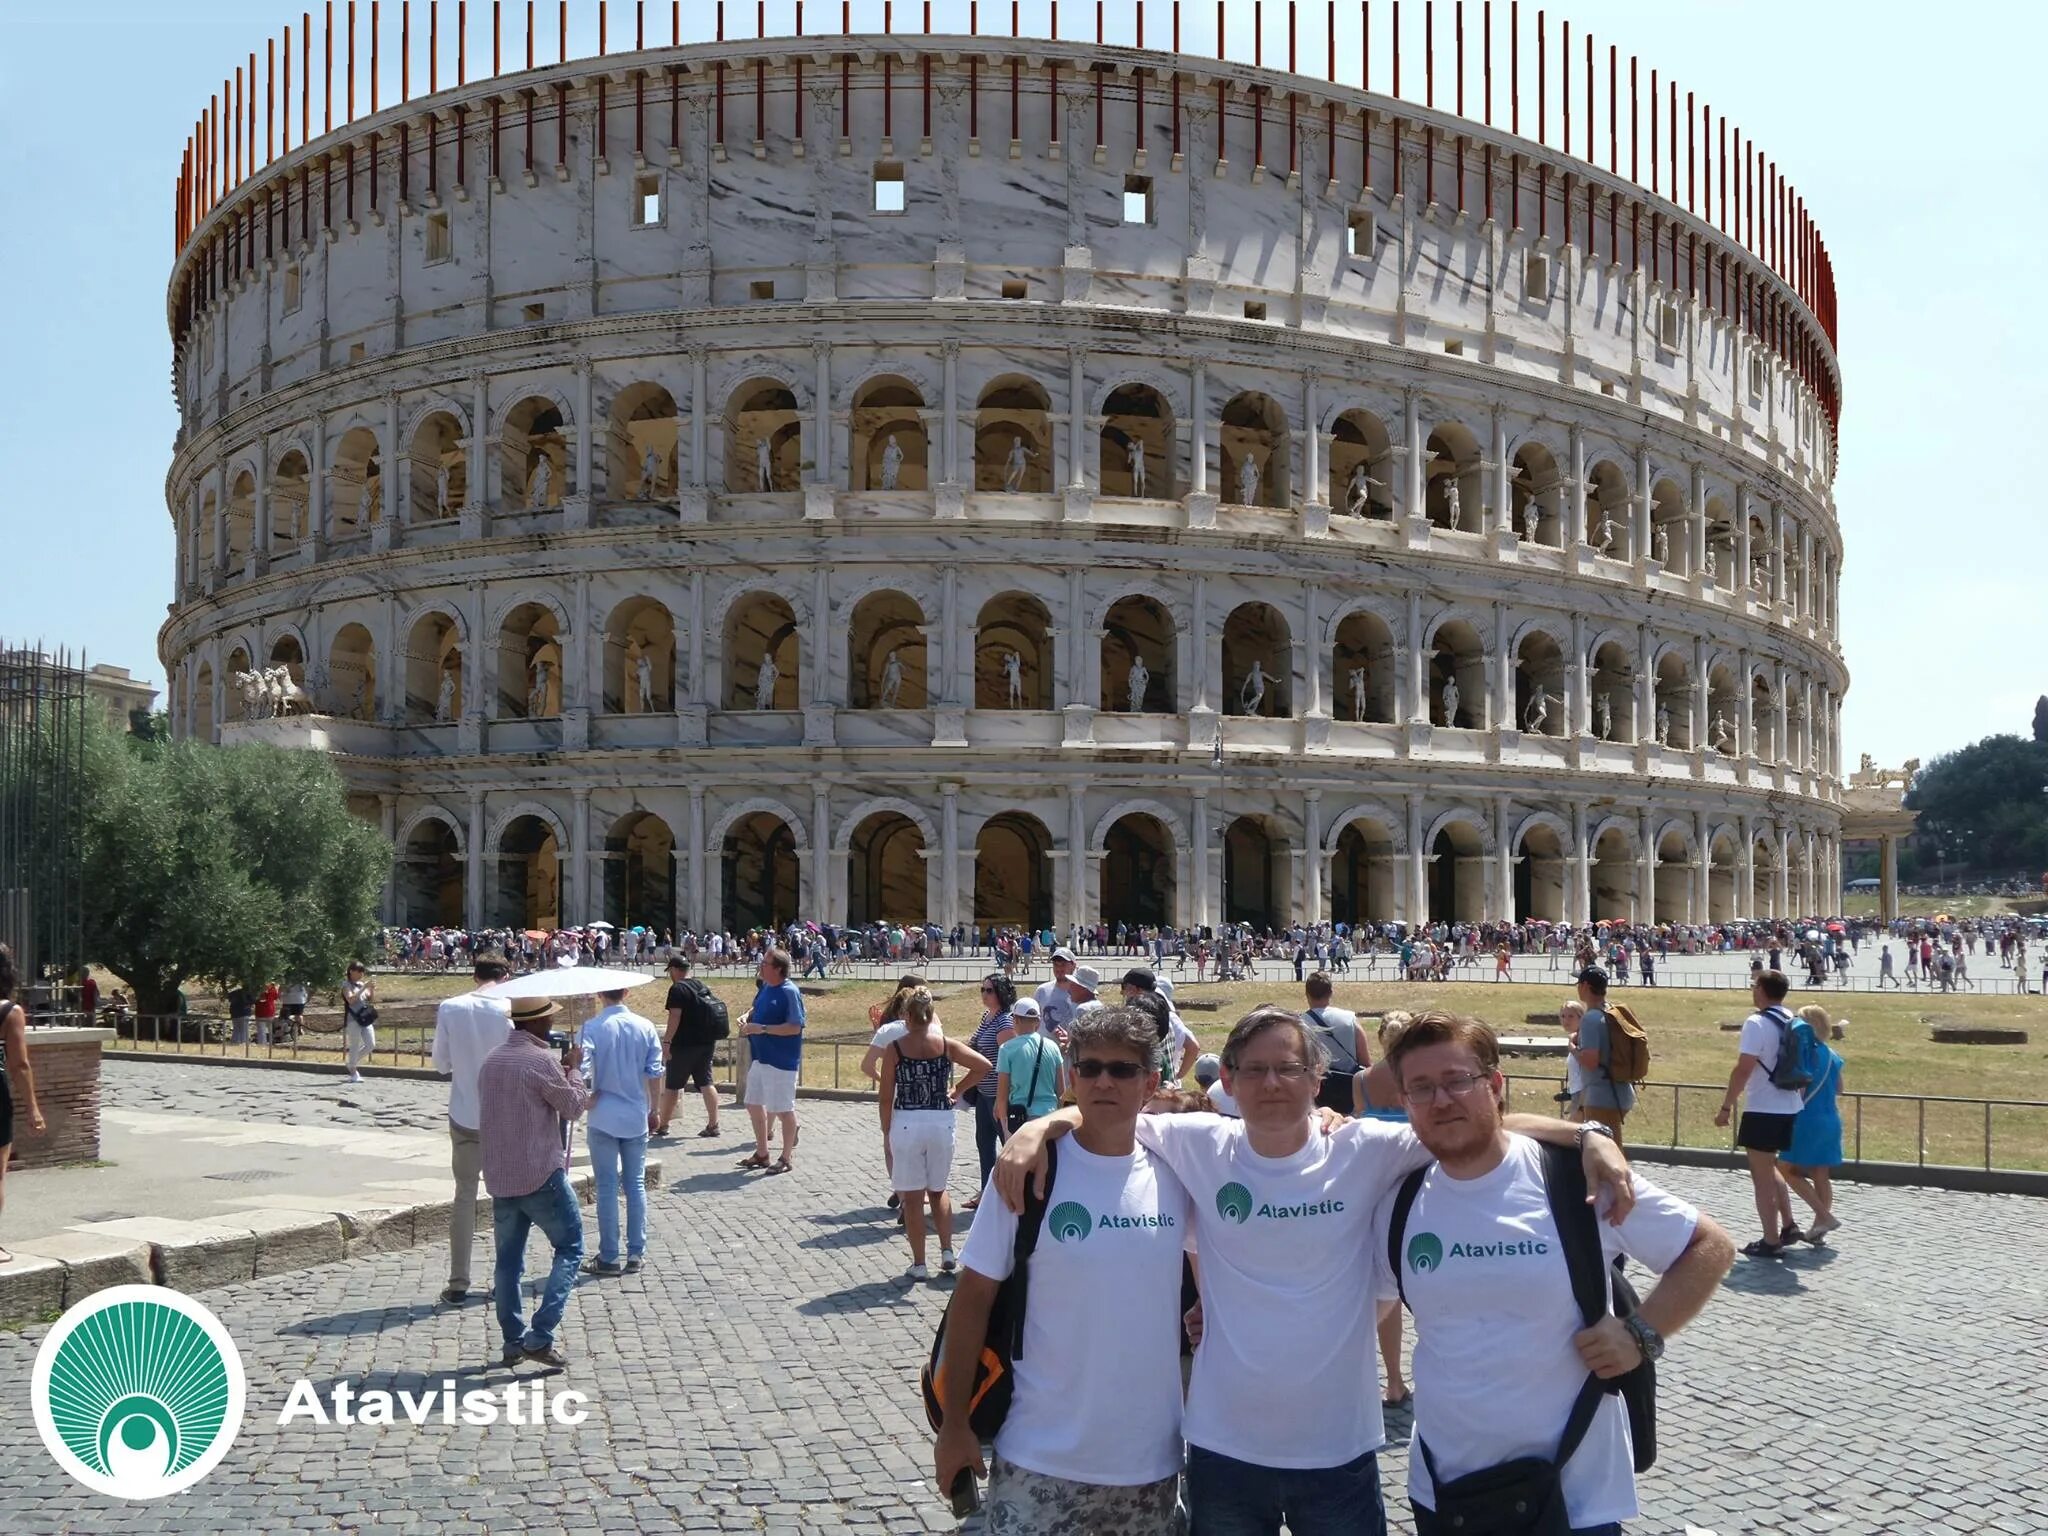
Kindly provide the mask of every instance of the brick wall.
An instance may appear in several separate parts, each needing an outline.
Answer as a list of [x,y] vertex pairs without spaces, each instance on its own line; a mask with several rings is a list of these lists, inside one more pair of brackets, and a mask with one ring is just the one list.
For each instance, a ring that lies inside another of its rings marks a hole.
[[27,1100],[22,1083],[14,1082],[14,1132],[12,1168],[35,1167],[98,1158],[100,1142],[101,1046],[99,1039],[42,1042],[31,1029],[27,1034],[30,1063],[36,1080],[37,1100],[48,1124],[45,1133],[39,1137],[30,1130]]

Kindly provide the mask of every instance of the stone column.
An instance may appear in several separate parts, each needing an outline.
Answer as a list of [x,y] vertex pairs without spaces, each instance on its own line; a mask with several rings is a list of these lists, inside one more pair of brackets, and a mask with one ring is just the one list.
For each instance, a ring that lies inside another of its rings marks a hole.
[[1325,863],[1323,848],[1321,789],[1311,788],[1305,792],[1301,906],[1304,922],[1311,926],[1322,922],[1322,873]]
[[[263,575],[268,570],[271,547],[269,481],[273,466],[268,436],[259,443],[257,472],[254,478],[254,491],[248,571],[251,576]],[[260,668],[267,663],[268,657],[252,657],[252,665]]]
[[580,925],[596,919],[602,893],[593,891],[591,882],[592,854],[590,843],[589,789],[579,785],[572,789],[572,817],[570,830],[572,883],[562,903],[564,921]]
[[707,849],[705,845],[706,833],[704,804],[705,790],[701,784],[691,784],[689,795],[685,922],[694,931],[702,931],[706,925],[705,886]]
[[[397,831],[396,794],[384,791],[378,795],[380,830],[387,841],[395,843]],[[398,861],[394,860],[387,872],[382,891],[381,908],[386,922],[397,924],[396,897],[396,878]]]
[[1429,921],[1426,851],[1423,845],[1424,830],[1422,801],[1419,794],[1410,793],[1406,798],[1408,886],[1406,921],[1419,927]]
[[1692,871],[1691,890],[1691,908],[1688,917],[1691,922],[1702,923],[1708,921],[1711,908],[1711,850],[1706,813],[1702,811],[1695,811],[1693,819],[1695,854]]
[[1731,586],[1742,602],[1747,603],[1753,598],[1752,578],[1751,493],[1746,485],[1737,486],[1737,529],[1734,559],[1736,569],[1732,574]]
[[1407,700],[1407,720],[1417,724],[1426,724],[1430,718],[1427,691],[1429,660],[1423,649],[1422,622],[1419,593],[1412,585],[1407,595],[1407,624],[1406,647],[1409,660],[1406,682]]
[[1426,486],[1426,446],[1422,438],[1418,390],[1411,388],[1404,391],[1403,420],[1403,497],[1400,515],[1412,524],[1416,520],[1427,521]]
[[[592,364],[588,358],[578,359],[577,376],[577,414],[575,448],[575,492],[585,503],[585,522],[589,519],[588,509],[594,498],[594,447],[595,425],[591,419],[594,409]],[[565,496],[565,515],[567,510],[567,500]]]
[[579,572],[574,580],[570,632],[563,646],[561,719],[563,748],[572,750],[588,747],[591,715],[602,707],[601,669],[603,649],[602,636],[594,636],[589,597],[589,574]]
[[1311,581],[1304,587],[1304,632],[1299,647],[1305,658],[1305,708],[1302,712],[1306,718],[1315,719],[1327,718],[1323,681],[1323,669],[1327,648],[1320,643],[1322,587]]
[[385,425],[380,451],[381,507],[378,522],[371,531],[373,549],[387,549],[399,542],[398,528],[411,521],[411,489],[409,467],[400,443],[399,399],[395,391],[384,395]]
[[1575,423],[1569,430],[1569,480],[1563,489],[1564,495],[1561,511],[1566,533],[1561,536],[1560,543],[1565,549],[1589,543],[1589,530],[1586,525],[1585,496],[1585,462],[1583,432]]
[[1067,809],[1067,840],[1068,910],[1067,921],[1070,925],[1087,921],[1087,879],[1090,866],[1085,791],[1079,784],[1066,785]]
[[959,875],[960,853],[958,817],[960,786],[956,783],[942,783],[942,859],[940,913],[939,921],[949,931],[960,919],[960,884]]
[[1647,441],[1638,445],[1636,468],[1636,484],[1633,508],[1634,542],[1634,564],[1639,566],[1651,556],[1650,530],[1652,501],[1650,480],[1651,464]]
[[466,494],[460,512],[464,537],[475,538],[482,533],[482,518],[487,504],[486,481],[490,435],[488,429],[488,376],[480,370],[470,374],[471,398],[471,416],[469,437],[465,447]]
[[1772,541],[1771,596],[1774,605],[1784,605],[1789,597],[1786,550],[1790,535],[1790,521],[1775,505],[1772,510]]
[[1745,819],[1741,824],[1742,843],[1738,851],[1736,879],[1739,887],[1734,905],[1737,916],[1759,918],[1768,914],[1755,910],[1755,824]]
[[484,794],[480,788],[468,790],[468,805],[465,848],[465,924],[472,931],[482,928],[486,923],[485,906],[484,873],[486,868]]
[[1777,670],[1776,685],[1774,691],[1776,760],[1781,765],[1794,763],[1790,731],[1790,693],[1793,679],[1790,669],[1781,665]]
[[1496,797],[1494,809],[1494,836],[1495,870],[1492,917],[1498,920],[1513,920],[1515,916],[1514,889],[1514,860],[1509,822],[1509,798],[1504,795]]
[[1294,499],[1304,510],[1304,530],[1310,532],[1321,532],[1327,528],[1329,498],[1323,464],[1320,428],[1319,372],[1311,368],[1303,374],[1302,491]]
[[1792,832],[1790,828],[1780,824],[1772,829],[1777,855],[1773,884],[1773,917],[1790,917],[1789,863]]
[[1511,731],[1519,728],[1521,722],[1515,717],[1514,656],[1510,645],[1507,608],[1497,601],[1493,606],[1495,618],[1494,658],[1495,662],[1490,713],[1492,717],[1487,723],[1493,729]]
[[810,867],[812,882],[809,910],[825,914],[825,921],[839,922],[844,920],[847,908],[847,893],[842,882],[847,863],[831,857],[831,835],[829,805],[829,783],[817,779],[813,784],[811,824],[809,843],[811,852]]
[[1691,501],[1687,523],[1688,535],[1688,574],[1697,580],[1704,574],[1707,530],[1705,474],[1703,466],[1696,463],[1691,466],[1690,485]]
[[1694,681],[1694,692],[1691,710],[1691,727],[1690,750],[1696,754],[1704,753],[1709,748],[1710,683],[1706,670],[1706,646],[1703,638],[1695,636],[1692,647],[1692,674]]
[[312,560],[317,561],[323,557],[330,537],[328,522],[328,479],[325,416],[316,415],[313,422],[312,451],[315,461],[309,468],[307,491],[308,498],[307,521]]
[[1572,657],[1565,675],[1567,734],[1574,736],[1589,735],[1591,728],[1591,711],[1589,667],[1583,614],[1575,611],[1572,617],[1571,635]]
[[1191,369],[1191,398],[1189,486],[1192,494],[1205,496],[1208,492],[1206,449],[1207,430],[1206,409],[1206,367],[1202,358],[1196,358]]
[[1639,867],[1636,917],[1639,922],[1654,922],[1656,906],[1656,876],[1659,860],[1656,836],[1649,808],[1643,808],[1639,814],[1638,842],[1639,846]]
[[1738,757],[1745,761],[1753,758],[1755,751],[1755,727],[1750,654],[1745,650],[1738,653],[1738,663],[1741,670],[1738,684],[1737,735]]
[[1572,845],[1569,868],[1572,888],[1569,892],[1569,921],[1576,927],[1584,927],[1591,922],[1591,853],[1585,805],[1581,802],[1574,802],[1572,818]]
[[833,419],[830,372],[831,347],[829,342],[817,341],[812,344],[815,366],[812,442],[813,480],[806,490],[806,518],[827,518],[833,515],[833,504],[836,481],[833,465],[832,428]]
[[1795,596],[1795,606],[1798,617],[1808,620],[1813,618],[1815,581],[1813,540],[1810,527],[1803,520],[1797,524],[1800,575],[1798,590]]
[[957,368],[960,346],[958,338],[947,338],[942,344],[943,370],[943,392],[941,421],[943,480],[949,484],[958,482],[957,435],[958,415]]
[[1195,789],[1191,797],[1193,891],[1192,889],[1191,922],[1197,928],[1212,925],[1210,835],[1207,790]]
[[1507,439],[1504,412],[1496,406],[1491,415],[1491,440],[1494,514],[1489,532],[1500,534],[1512,534],[1512,492],[1511,467],[1507,452]]
[[1655,713],[1657,705],[1656,674],[1652,659],[1653,644],[1647,625],[1638,627],[1636,735],[1638,744],[1655,742]]
[[1085,490],[1087,485],[1085,440],[1087,424],[1087,402],[1085,392],[1085,349],[1071,346],[1068,350],[1068,464],[1067,485],[1073,490]]

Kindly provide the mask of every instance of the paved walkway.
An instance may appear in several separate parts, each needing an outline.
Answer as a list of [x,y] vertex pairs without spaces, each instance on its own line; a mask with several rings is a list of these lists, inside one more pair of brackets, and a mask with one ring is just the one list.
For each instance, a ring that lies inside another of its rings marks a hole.
[[[0,1338],[0,1422],[21,1428],[0,1446],[0,1528],[10,1532],[349,1529],[773,1532],[944,1532],[954,1524],[929,1481],[929,1442],[914,1382],[947,1291],[899,1281],[908,1253],[883,1207],[874,1114],[866,1105],[806,1103],[798,1173],[774,1180],[737,1172],[738,1138],[669,1147],[670,1187],[654,1196],[652,1264],[643,1276],[579,1285],[564,1330],[573,1361],[561,1383],[594,1393],[591,1422],[576,1430],[274,1425],[294,1380],[417,1389],[454,1374],[460,1388],[503,1384],[488,1308],[442,1309],[431,1301],[445,1273],[439,1248],[412,1249],[205,1294],[241,1347],[249,1379],[249,1414],[229,1459],[195,1490],[151,1505],[113,1505],[68,1482],[29,1432],[28,1377],[40,1329]],[[2036,1379],[2048,1349],[2048,1227],[2039,1201],[1847,1186],[1838,1248],[1763,1267],[1744,1260],[1706,1316],[1674,1345],[1662,1381],[1662,1462],[1646,1481],[1642,1533],[1818,1532],[1915,1536],[2040,1532],[2048,1488],[2048,1401]],[[112,1103],[431,1131],[441,1100],[431,1083],[379,1083],[324,1099],[295,1074],[156,1065],[110,1072]],[[1668,1168],[1657,1175],[1751,1236],[1746,1183],[1720,1172]],[[1405,1445],[1386,1456],[1387,1487],[1403,1488]],[[966,1191],[971,1155],[964,1137],[955,1188]]]

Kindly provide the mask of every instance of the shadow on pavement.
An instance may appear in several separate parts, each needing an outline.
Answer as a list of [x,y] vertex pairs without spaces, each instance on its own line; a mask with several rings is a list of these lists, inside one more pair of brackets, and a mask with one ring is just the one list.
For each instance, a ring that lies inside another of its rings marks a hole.
[[920,1290],[937,1289],[943,1294],[950,1291],[950,1285],[914,1284],[899,1277],[849,1287],[809,1299],[799,1304],[795,1310],[804,1316],[830,1316],[914,1307]]
[[436,1301],[420,1301],[407,1304],[362,1309],[308,1318],[287,1325],[278,1331],[283,1334],[315,1337],[348,1335],[365,1332],[380,1332],[397,1327],[403,1327],[421,1319],[457,1309]]
[[1838,1255],[1829,1247],[1807,1248],[1790,1249],[1785,1256],[1774,1260],[1739,1257],[1723,1283],[1730,1289],[1750,1295],[1789,1296],[1802,1294],[1806,1289],[1801,1277],[1802,1273],[1818,1271],[1833,1263]]

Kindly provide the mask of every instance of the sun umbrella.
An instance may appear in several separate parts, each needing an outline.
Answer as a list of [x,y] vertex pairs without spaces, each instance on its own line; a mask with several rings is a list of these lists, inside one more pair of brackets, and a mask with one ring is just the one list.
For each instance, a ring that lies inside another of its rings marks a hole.
[[1821,939],[1822,935],[1818,929],[1808,929],[1805,934],[1805,938],[1810,941],[1817,941]]
[[541,970],[479,988],[479,995],[508,999],[544,997],[589,996],[602,992],[637,988],[654,979],[650,974],[629,970],[589,966],[568,966]]
[[585,925],[587,928],[611,930],[615,927],[607,921],[601,920],[595,920]]
[[523,937],[536,941],[544,941],[550,937],[549,933],[544,930],[534,929],[524,931]]

